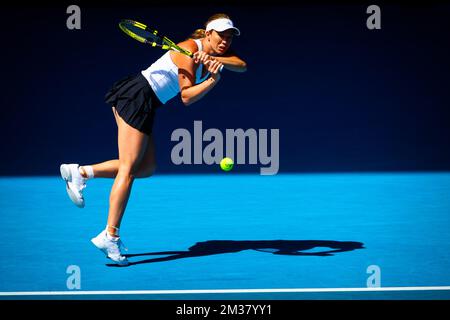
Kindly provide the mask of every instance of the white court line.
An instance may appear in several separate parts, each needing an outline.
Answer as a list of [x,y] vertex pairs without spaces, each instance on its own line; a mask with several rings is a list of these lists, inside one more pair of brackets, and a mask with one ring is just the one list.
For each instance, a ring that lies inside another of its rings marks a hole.
[[224,289],[202,290],[141,290],[119,291],[32,291],[10,292],[0,292],[0,296],[46,296],[69,295],[154,295],[159,294],[163,295],[168,294],[200,294],[245,293],[312,293],[335,292],[375,292],[398,291],[445,291],[450,290],[450,286],[423,286],[419,287],[385,287],[363,288],[297,288],[275,289]]

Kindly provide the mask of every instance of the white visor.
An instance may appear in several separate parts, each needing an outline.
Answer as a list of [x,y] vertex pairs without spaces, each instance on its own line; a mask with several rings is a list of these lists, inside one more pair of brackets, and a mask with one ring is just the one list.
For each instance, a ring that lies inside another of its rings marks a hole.
[[235,31],[235,35],[238,36],[240,35],[240,32],[238,28],[234,27],[233,22],[229,19],[223,18],[219,18],[221,19],[216,19],[207,24],[206,29],[206,31],[215,30],[219,32],[226,31],[224,30],[232,29]]

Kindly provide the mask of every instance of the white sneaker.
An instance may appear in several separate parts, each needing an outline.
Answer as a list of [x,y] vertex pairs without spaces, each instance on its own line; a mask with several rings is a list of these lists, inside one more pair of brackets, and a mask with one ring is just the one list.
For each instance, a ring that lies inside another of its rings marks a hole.
[[126,257],[121,254],[121,247],[125,247],[119,237],[112,237],[108,235],[106,230],[104,230],[96,237],[91,239],[91,242],[99,249],[105,253],[107,257],[115,262],[120,265],[128,265],[128,261]]
[[60,169],[61,176],[66,182],[66,190],[70,198],[75,205],[81,208],[85,207],[85,203],[83,195],[83,189],[86,188],[86,183],[87,179],[81,176],[79,169],[79,164],[61,164]]

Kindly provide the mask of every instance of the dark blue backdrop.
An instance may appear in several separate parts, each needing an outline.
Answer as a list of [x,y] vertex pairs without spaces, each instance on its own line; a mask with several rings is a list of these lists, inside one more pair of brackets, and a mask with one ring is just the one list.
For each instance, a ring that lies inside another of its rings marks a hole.
[[[202,120],[204,128],[280,128],[280,172],[365,171],[396,170],[450,170],[449,76],[450,72],[449,5],[382,5],[382,30],[366,29],[366,9],[369,4],[348,4],[344,5],[318,4],[256,6],[248,5],[153,5],[149,2],[138,5],[81,4],[82,17],[81,30],[67,30],[66,25],[68,3],[55,5],[5,8],[3,17],[7,27],[1,29],[2,49],[2,114],[1,119],[2,151],[0,175],[57,174],[61,162],[95,163],[117,157],[116,126],[110,108],[103,101],[104,94],[115,80],[148,67],[163,52],[145,46],[125,36],[116,26],[120,18],[131,18],[152,24],[176,41],[184,39],[213,13],[226,11],[243,33],[232,44],[248,63],[248,72],[242,74],[224,73],[220,84],[201,101],[187,108],[176,98],[158,111],[154,131],[156,143],[159,173],[217,171],[217,167],[204,165],[176,166],[170,162],[171,141],[170,134],[175,128],[186,128],[192,131],[194,120]],[[258,172],[260,165],[238,167],[237,172]]]

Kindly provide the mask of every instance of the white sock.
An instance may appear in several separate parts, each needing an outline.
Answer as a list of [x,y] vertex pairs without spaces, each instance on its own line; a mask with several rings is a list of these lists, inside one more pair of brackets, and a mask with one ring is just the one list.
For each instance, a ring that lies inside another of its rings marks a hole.
[[92,166],[80,166],[80,168],[82,167],[86,173],[87,175],[87,179],[91,179],[94,178],[94,174]]
[[107,230],[106,232],[108,241],[109,240],[117,241],[119,238],[120,237],[116,235],[116,236],[111,235]]

